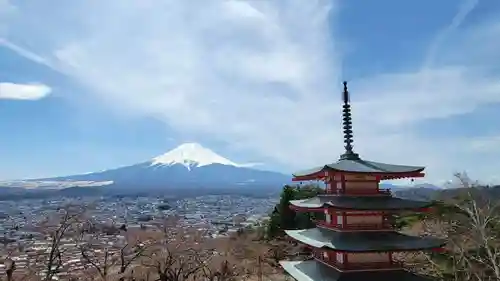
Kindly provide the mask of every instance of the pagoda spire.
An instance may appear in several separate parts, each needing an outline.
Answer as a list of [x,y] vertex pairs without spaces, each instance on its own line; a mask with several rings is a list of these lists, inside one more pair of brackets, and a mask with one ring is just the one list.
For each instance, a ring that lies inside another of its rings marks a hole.
[[345,80],[343,83],[344,87],[343,96],[343,128],[345,148],[345,152],[340,157],[341,160],[358,160],[360,159],[358,154],[354,153],[353,148],[353,137],[352,124],[351,109],[348,89],[347,88],[347,83]]

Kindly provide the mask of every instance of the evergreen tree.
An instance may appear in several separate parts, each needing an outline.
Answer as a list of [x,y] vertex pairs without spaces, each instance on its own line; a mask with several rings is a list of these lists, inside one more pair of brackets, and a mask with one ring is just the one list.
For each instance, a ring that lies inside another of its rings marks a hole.
[[268,239],[270,239],[283,235],[283,231],[281,227],[280,226],[280,216],[278,212],[273,212],[268,223],[266,231],[266,235]]
[[290,229],[296,229],[295,219],[296,215],[294,211],[290,207],[290,201],[295,199],[297,191],[297,188],[287,185],[285,185],[282,192],[280,201],[278,207],[278,212],[280,216],[280,222],[279,224],[281,229],[285,230]]
[[296,200],[310,198],[324,192],[324,190],[316,185],[295,186],[285,185],[281,194],[280,201],[275,207],[270,217],[270,220],[267,226],[267,237],[272,239],[273,238],[284,234],[284,230],[291,229],[298,229],[314,227],[312,220],[315,219],[324,219],[324,213],[308,213],[302,212],[296,213],[294,210],[290,209],[290,200]]

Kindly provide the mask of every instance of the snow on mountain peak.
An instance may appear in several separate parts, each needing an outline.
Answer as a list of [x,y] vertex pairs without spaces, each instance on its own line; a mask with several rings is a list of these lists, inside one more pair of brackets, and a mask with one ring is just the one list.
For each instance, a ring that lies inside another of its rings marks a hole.
[[217,154],[211,150],[197,143],[185,143],[166,153],[156,157],[151,160],[151,165],[171,165],[180,164],[184,166],[189,169],[193,166],[199,167],[208,165],[213,164],[220,164],[234,166],[239,167],[245,165],[240,165],[233,162]]

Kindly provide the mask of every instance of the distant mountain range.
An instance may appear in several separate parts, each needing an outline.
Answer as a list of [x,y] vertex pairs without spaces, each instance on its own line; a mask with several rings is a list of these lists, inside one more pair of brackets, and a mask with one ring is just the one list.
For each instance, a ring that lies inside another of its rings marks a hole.
[[19,192],[19,188],[28,189],[74,189],[85,188],[94,190],[96,188],[127,192],[146,190],[213,189],[231,189],[266,188],[279,190],[282,185],[290,182],[291,176],[276,172],[259,170],[254,168],[255,164],[237,164],[196,143],[186,143],[164,154],[147,161],[134,165],[92,173],[49,178],[10,181],[0,182],[0,186],[7,187],[12,191]]
[[397,185],[386,183],[381,183],[379,187],[384,188],[390,189],[393,191],[405,190],[412,189],[417,189],[436,190],[443,190],[444,188],[432,184],[426,183],[416,184],[407,186],[405,185]]
[[[197,143],[185,143],[166,153],[138,164],[91,173],[58,177],[9,181],[0,182],[0,196],[31,196],[35,197],[45,194],[86,195],[101,194],[126,194],[160,192],[172,194],[187,193],[191,195],[196,194],[235,192],[241,194],[275,193],[280,191],[283,184],[291,184],[291,175],[256,169],[254,164],[238,164],[221,156]],[[385,188],[389,188],[399,195],[418,191],[418,194],[431,193],[441,188],[430,184],[420,184],[409,187],[389,184],[381,184]]]

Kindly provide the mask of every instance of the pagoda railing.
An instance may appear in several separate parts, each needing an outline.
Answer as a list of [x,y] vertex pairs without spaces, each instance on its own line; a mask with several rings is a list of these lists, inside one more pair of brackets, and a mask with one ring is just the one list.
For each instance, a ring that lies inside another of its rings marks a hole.
[[349,224],[345,224],[329,223],[325,221],[321,220],[315,220],[313,221],[316,225],[321,226],[327,228],[331,228],[341,230],[348,230],[357,231],[361,230],[361,231],[365,230],[369,231],[371,230],[375,231],[392,230],[394,229],[394,227],[389,221],[385,221],[382,223],[367,223]]
[[392,193],[390,189],[379,189],[379,191],[378,189],[379,193],[384,194],[391,195]]
[[337,190],[337,192],[333,191],[334,194],[345,195],[384,195],[388,196],[392,195],[391,190],[389,189],[377,189],[369,188],[371,189],[365,188],[357,188],[355,189]]
[[347,271],[352,270],[379,270],[394,269],[398,269],[403,268],[404,264],[401,262],[393,261],[375,262],[377,261],[371,262],[351,262],[345,261],[342,263],[337,261],[334,256],[330,256],[326,258],[319,252],[314,252],[313,257],[317,260],[323,263],[334,267],[338,269]]

